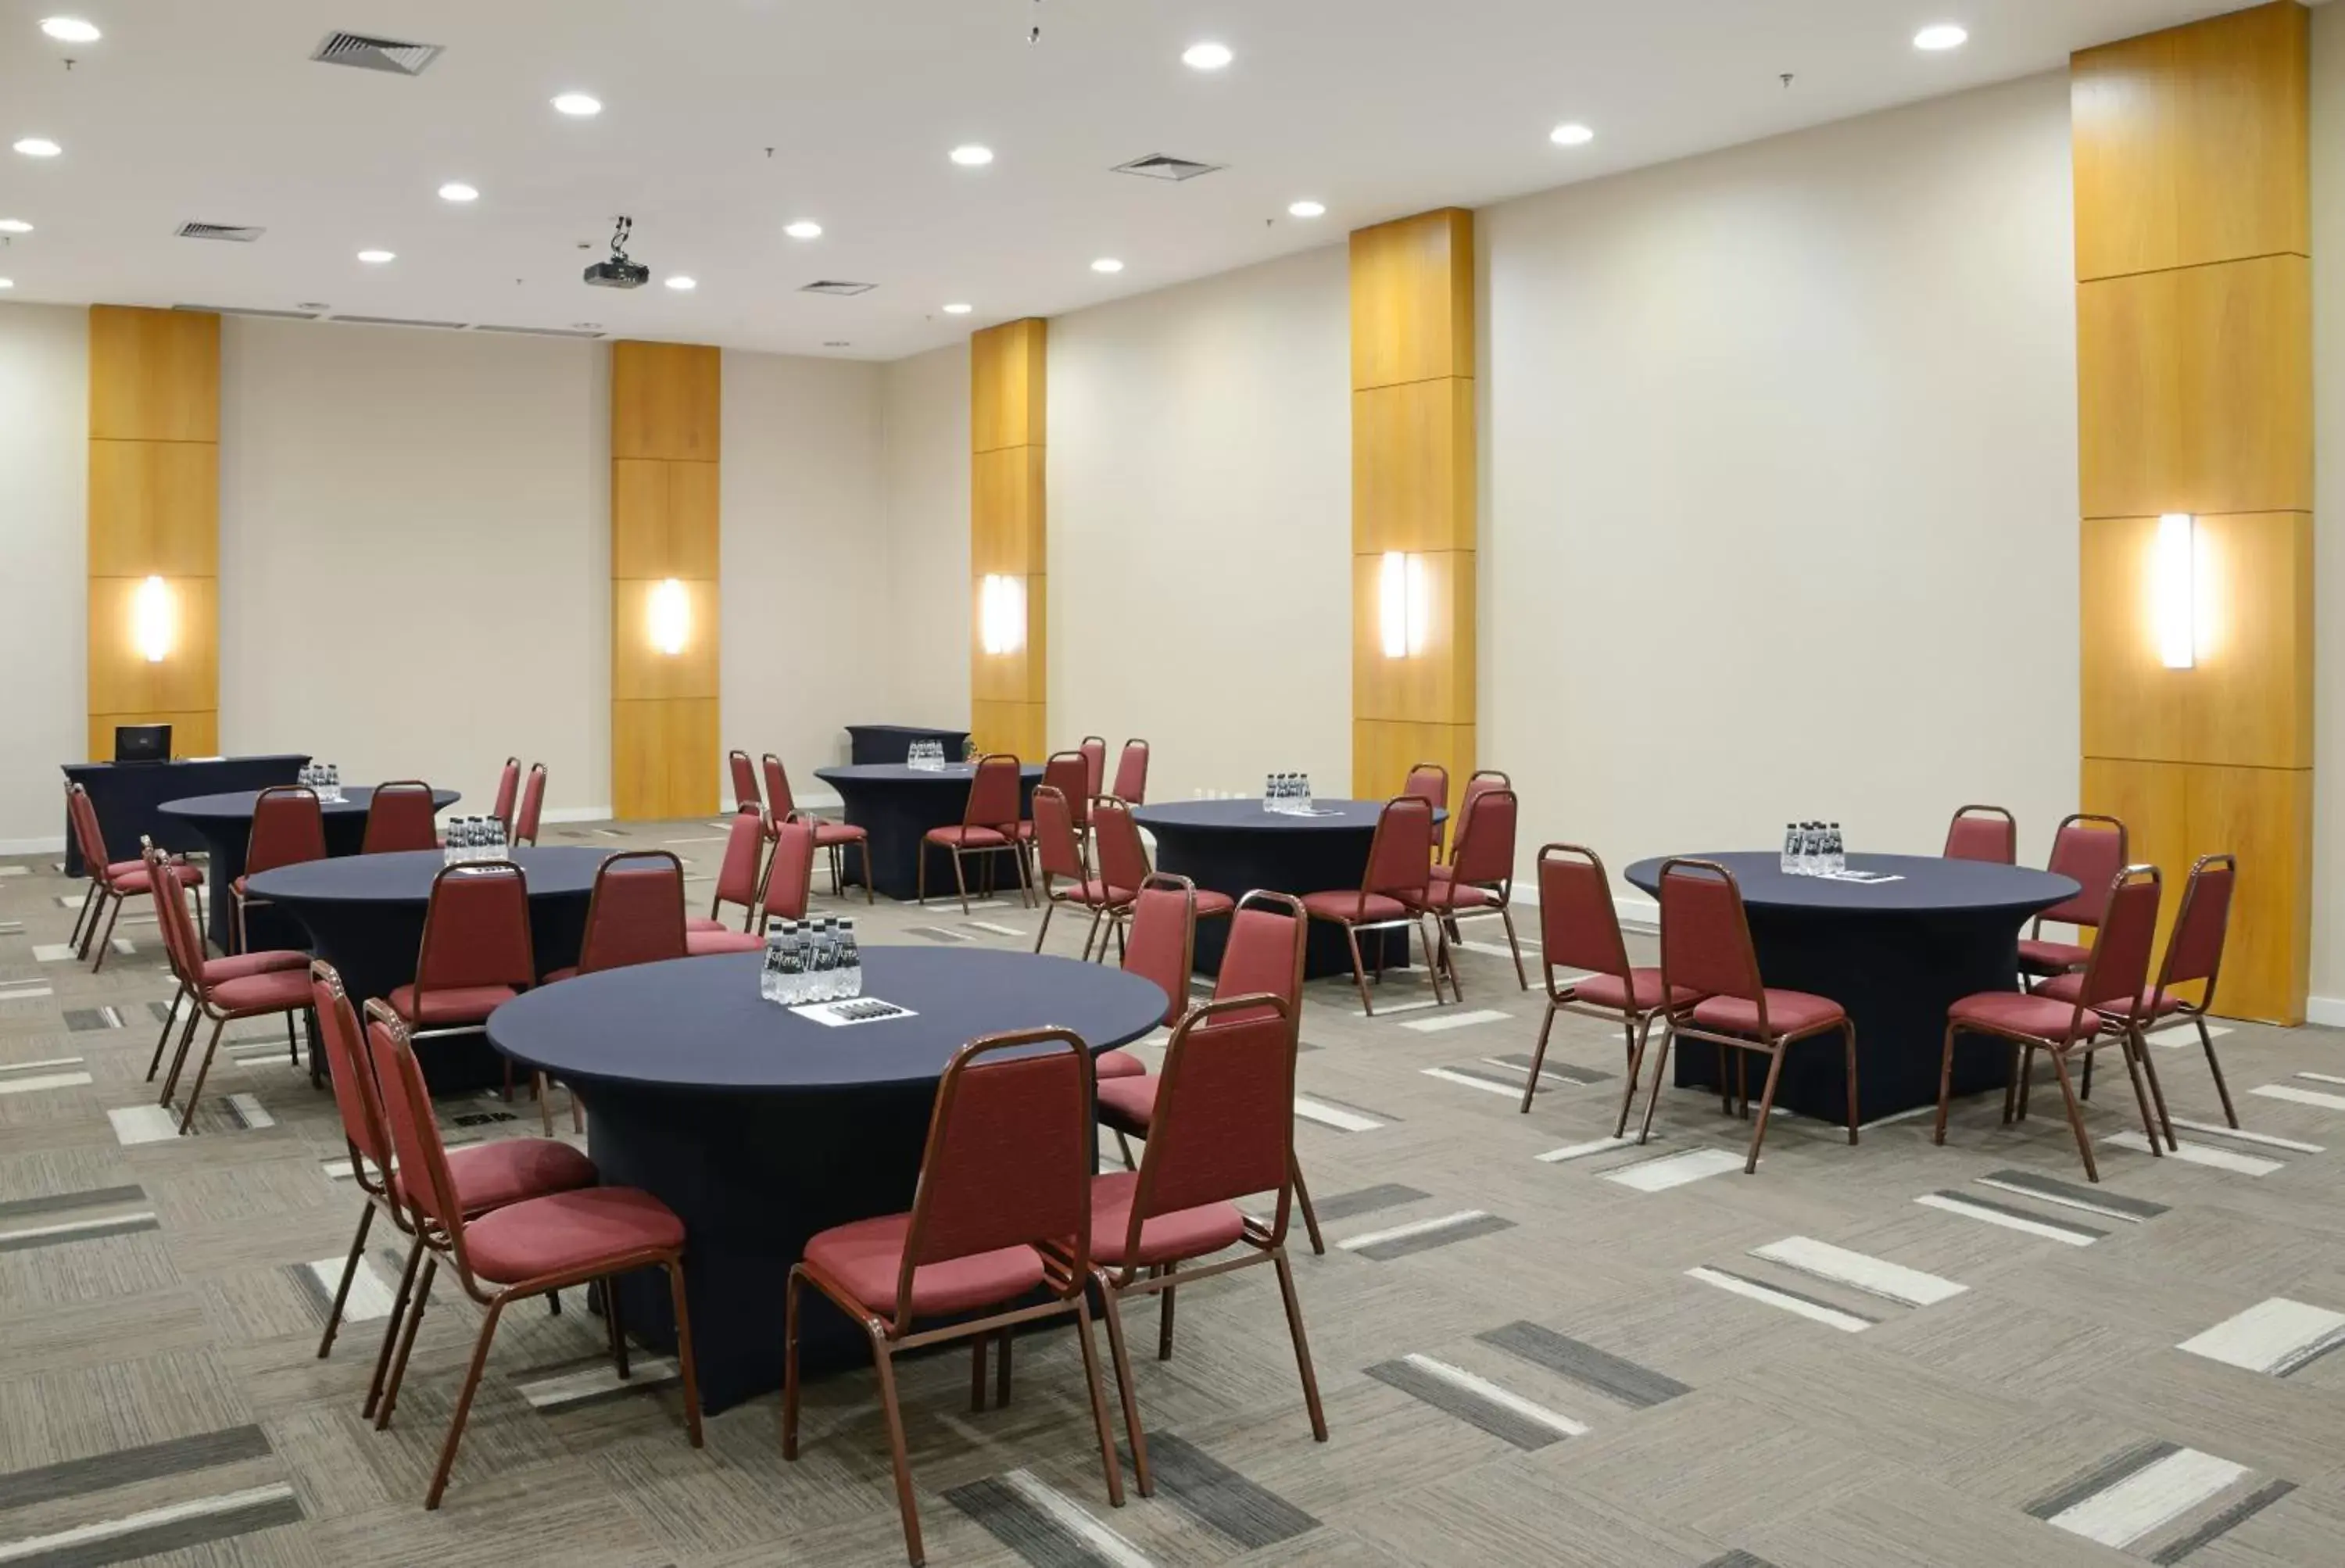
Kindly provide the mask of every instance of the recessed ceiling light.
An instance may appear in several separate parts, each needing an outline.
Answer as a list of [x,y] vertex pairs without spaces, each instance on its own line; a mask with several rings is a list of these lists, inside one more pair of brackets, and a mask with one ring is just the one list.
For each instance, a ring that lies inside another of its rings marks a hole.
[[395,260],[395,253],[388,249],[370,249],[361,250],[357,253],[357,259],[365,264],[375,265],[386,264]]
[[970,304],[964,302],[946,303],[942,308],[945,313],[955,315],[963,315],[970,313],[973,308]]
[[787,224],[784,231],[788,237],[801,240],[810,240],[820,237],[824,231],[820,223],[802,219]]
[[1288,209],[1290,215],[1299,219],[1315,219],[1325,215],[1326,209],[1324,204],[1315,200],[1305,199],[1293,202]]
[[1226,67],[1233,59],[1233,52],[1225,46],[1216,42],[1203,42],[1190,46],[1182,56],[1183,63],[1192,68],[1202,71],[1214,71]]
[[1094,260],[1091,265],[1093,271],[1104,274],[1119,273],[1123,270],[1124,264],[1122,260],[1114,258],[1101,258]]
[[1927,25],[1916,34],[1913,43],[1917,49],[1932,52],[1941,52],[1961,47],[1968,39],[1966,29],[1958,25],[1948,23]]
[[1574,147],[1585,145],[1594,140],[1594,131],[1584,124],[1573,122],[1558,126],[1550,134],[1550,140],[1558,146]]
[[14,142],[14,150],[24,156],[37,158],[50,158],[59,156],[61,149],[59,144],[43,137],[28,137]]
[[565,92],[552,99],[553,107],[564,115],[575,117],[591,117],[602,112],[603,105],[599,99],[582,92]]
[[480,193],[473,186],[461,182],[449,182],[439,188],[438,194],[443,199],[452,203],[468,203],[477,199]]
[[98,41],[102,36],[101,29],[85,19],[66,16],[52,16],[40,22],[41,30],[51,38],[68,43],[87,43]]
[[994,154],[990,148],[974,144],[966,144],[953,148],[949,156],[954,163],[965,167],[982,167],[993,161]]
[[0,232],[13,235],[28,233],[33,230],[33,225],[24,219],[0,219]]
[[696,288],[696,280],[690,275],[669,275],[664,281],[668,289],[680,291],[688,291]]

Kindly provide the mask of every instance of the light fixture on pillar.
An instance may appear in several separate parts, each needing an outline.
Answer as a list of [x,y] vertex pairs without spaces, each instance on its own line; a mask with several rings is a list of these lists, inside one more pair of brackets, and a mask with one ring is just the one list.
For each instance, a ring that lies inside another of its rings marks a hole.
[[1027,612],[1026,591],[1022,576],[989,574],[983,578],[980,590],[980,644],[987,656],[1006,655],[1019,651],[1025,645]]
[[1425,558],[1420,555],[1387,552],[1382,555],[1379,598],[1381,638],[1385,656],[1396,658],[1422,655],[1426,648],[1431,606],[1431,594]]
[[672,577],[659,583],[651,589],[649,617],[651,642],[661,654],[673,657],[682,655],[690,638],[691,613],[689,596],[683,583]]
[[135,592],[132,607],[133,636],[137,649],[147,663],[160,663],[170,654],[176,633],[176,607],[170,588],[160,575],[147,575]]
[[2194,516],[2184,513],[2161,515],[2157,535],[2153,574],[2155,628],[2161,663],[2167,668],[2185,669],[2195,667],[2199,644],[2198,611],[2200,565]]

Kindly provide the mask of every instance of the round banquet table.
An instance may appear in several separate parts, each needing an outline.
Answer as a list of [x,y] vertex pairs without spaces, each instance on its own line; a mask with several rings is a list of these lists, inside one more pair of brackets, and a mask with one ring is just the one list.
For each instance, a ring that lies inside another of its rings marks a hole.
[[[2016,990],[2018,935],[2027,918],[2077,894],[2079,885],[2068,878],[2026,868],[1921,856],[1851,854],[1849,870],[1892,874],[1899,881],[1869,884],[1785,874],[1772,851],[1702,854],[1731,870],[1741,887],[1761,972],[1766,985],[1826,996],[1841,1004],[1856,1027],[1861,1121],[1935,1104],[1947,1009],[1968,993]],[[1785,1057],[1775,1105],[1832,1124],[1846,1120],[1845,1071],[1836,1035],[1795,1044]],[[2006,1052],[1960,1048],[1954,1058],[1954,1093],[1961,1095],[2002,1088],[2010,1077]],[[1717,1088],[1717,1051],[1704,1043],[1688,1041],[1674,1050],[1677,1085]],[[1658,892],[1661,858],[1629,865],[1625,879],[1648,893]]]
[[[838,790],[847,823],[864,828],[869,835],[872,873],[878,891],[902,901],[917,897],[923,836],[931,828],[960,825],[974,769],[969,764],[952,763],[940,769],[923,769],[895,763],[835,767],[816,769],[817,777]],[[952,868],[946,850],[934,850],[929,869],[930,897],[955,892]],[[1040,764],[1021,767],[1020,813],[1029,809],[1032,789],[1044,774]],[[995,885],[1015,891],[1016,877],[1006,857],[995,857]],[[850,882],[861,882],[861,856],[850,852],[844,857]],[[990,860],[981,857],[966,861],[966,874],[982,878]]]
[[[1137,1039],[1160,1023],[1167,999],[1152,983],[1106,966],[1020,953],[881,946],[865,949],[863,995],[911,1008],[916,1016],[835,1028],[809,1022],[758,995],[759,954],[685,959],[602,972],[537,990],[497,1010],[490,1023],[491,1042],[522,1065],[543,1069],[577,1087],[588,1108],[590,1151],[605,1184],[644,1188],[671,1207],[687,1226],[686,1277],[702,1397],[712,1414],[781,1384],[784,1291],[788,1271],[812,1236],[829,1227],[910,1207],[938,1081],[956,1051],[983,1034],[1057,1024],[1075,1031],[1095,1052]],[[864,1364],[868,1348],[860,1332],[809,1291],[800,1350],[815,1365]],[[663,1349],[674,1347],[674,1322],[665,1288],[654,1272],[622,1282],[619,1294],[629,1331]]]
[[[1269,811],[1259,799],[1170,801],[1136,808],[1132,817],[1156,838],[1156,869],[1186,877],[1199,887],[1237,897],[1257,889],[1301,896],[1315,891],[1360,889],[1384,800],[1315,799],[1311,817]],[[1310,978],[1351,974],[1349,950],[1342,929],[1329,922],[1313,921],[1309,932],[1305,973]],[[1410,951],[1406,930],[1363,932],[1360,942],[1363,961],[1370,966],[1406,966]],[[1194,960],[1197,970],[1217,975],[1229,921],[1214,920],[1197,922]],[[1436,811],[1436,827],[1447,813]]]
[[[209,853],[207,896],[210,899],[209,934],[213,944],[223,953],[234,952],[235,911],[228,889],[244,873],[258,790],[242,790],[176,799],[157,807],[158,814],[183,821],[203,838]],[[320,801],[328,853],[336,858],[360,854],[372,787],[345,786],[341,800]],[[250,946],[256,951],[302,945],[297,930],[277,911],[261,906],[248,912]],[[462,799],[457,790],[433,789],[434,810],[443,810]]]

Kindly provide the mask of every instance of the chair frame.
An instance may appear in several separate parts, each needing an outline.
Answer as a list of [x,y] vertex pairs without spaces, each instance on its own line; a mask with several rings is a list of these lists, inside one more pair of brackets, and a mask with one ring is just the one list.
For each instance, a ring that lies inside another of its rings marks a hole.
[[[2015,816],[2008,809],[1987,803],[1972,803],[1960,806],[1950,820],[1945,849],[1951,850],[1954,831],[1964,820],[1999,819],[2008,830],[2013,854],[2011,859],[1999,863],[2016,865],[2017,827]],[[1942,858],[1954,858],[1942,851]]]
[[[752,872],[749,899],[744,905],[743,932],[749,931],[757,918],[769,860],[768,848],[777,838],[776,826],[762,803],[738,807],[727,825],[727,853],[731,847],[731,834],[736,830],[740,815],[755,811],[759,830],[757,858]],[[708,920],[722,923],[722,906],[728,901],[723,891],[722,860],[720,857],[720,871],[712,896]]]
[[[390,852],[373,848],[377,809],[387,794],[394,799],[421,792],[425,802],[432,807],[427,823],[437,817],[436,799],[429,783],[419,779],[391,780],[375,786],[370,797],[367,815],[362,832],[360,854]],[[436,832],[430,835],[432,841],[418,848],[425,850],[439,848]]]
[[[1531,1110],[1556,1015],[1564,1013],[1621,1024],[1624,1030],[1624,1060],[1630,1071],[1615,1135],[1622,1137],[1636,1098],[1638,1081],[1634,1072],[1654,1017],[1669,1012],[1667,990],[1661,992],[1661,1005],[1643,1011],[1634,1007],[1634,972],[1618,921],[1617,910],[1612,911],[1611,929],[1620,968],[1599,972],[1619,981],[1630,1005],[1616,1010],[1578,998],[1576,984],[1557,985],[1555,964],[1545,939],[1546,903],[1543,897],[1540,954],[1547,1003],[1519,1110],[1526,1115]],[[1540,847],[1534,867],[1543,867],[1552,859],[1576,859],[1587,864],[1607,887],[1609,879],[1600,855],[1591,848],[1563,842],[1551,842]]]
[[[2055,831],[2051,853],[2047,860],[2047,871],[2053,870],[2052,860],[2056,859],[2061,836],[2073,823],[2099,823],[2114,830],[2117,839],[2118,852],[2117,859],[2121,868],[2127,866],[2129,843],[2126,824],[2117,817],[2103,813],[2076,812],[2063,818]],[[2028,935],[2030,940],[2041,940],[2046,917],[2039,913],[2030,922]],[[2029,981],[2038,977],[2022,970],[2022,989],[2033,990]],[[2086,965],[2076,964],[2066,972],[2074,972]],[[2082,927],[2094,930],[2097,927]]]
[[[1131,818],[1129,804],[1112,795],[1094,796],[1088,809],[1086,827],[1097,852],[1087,862],[1105,895],[1118,891],[1108,881],[1104,871],[1105,854],[1099,847],[1101,810],[1122,813],[1133,836],[1132,842],[1143,874],[1126,898],[1118,900],[1109,896],[1093,907],[1093,918],[1083,945],[1081,959],[1105,964],[1110,936],[1115,941],[1119,963],[1126,951],[1128,925],[1132,918],[1140,889],[1160,875],[1148,857],[1145,840],[1140,838],[1136,819]],[[1194,922],[1194,884],[1187,878],[1175,878],[1191,890],[1192,928]]]
[[[250,951],[247,918],[249,910],[253,907],[269,907],[273,901],[253,898],[239,891],[233,881],[226,891],[232,900],[238,954]],[[316,791],[305,786],[267,786],[255,798],[253,821],[257,824],[267,802],[273,797],[306,797],[319,815],[320,841],[323,838],[322,808]],[[249,865],[249,830],[248,836],[248,859],[245,878],[262,873],[255,871]],[[279,862],[284,865],[299,862]],[[261,870],[278,869],[272,866]]]
[[[68,942],[77,961],[88,960],[93,944],[98,952],[91,972],[100,972],[111,947],[116,922],[127,898],[142,895],[138,891],[125,891],[113,884],[108,850],[86,787],[76,781],[66,783],[69,824],[80,844],[90,882]],[[190,885],[197,905],[197,922],[199,932],[204,930],[203,886],[199,883]],[[102,938],[96,916],[106,915]],[[184,857],[169,856],[173,865],[184,865]],[[151,875],[147,897],[153,891]]]
[[[2152,996],[2171,1001],[2175,1016],[2189,1021],[2196,1029],[2228,1125],[2235,1129],[2240,1125],[2206,1022],[2212,1010],[2228,940],[2229,908],[2225,909],[2223,941],[2219,942],[2196,1004],[2170,995],[2173,985],[2194,983],[2191,978],[2174,979],[2175,946],[2170,935]],[[2172,932],[2186,929],[2200,889],[2201,873],[2218,864],[2231,875],[2231,900],[2236,901],[2238,878],[2237,857],[2225,851],[2198,856],[2187,878]],[[2170,1119],[2166,1118],[2153,1059],[2145,1052],[2142,1058],[2172,1147],[2173,1136]]]
[[844,850],[850,844],[860,847],[868,906],[877,903],[868,830],[856,824],[832,821],[797,808],[785,765],[776,753],[765,753],[760,759],[766,784],[769,821],[775,825],[796,817],[809,823],[815,835],[815,848],[825,854],[830,873],[833,898],[844,897]]
[[[299,1046],[295,1034],[295,1018],[308,1012],[307,1001],[295,1007],[239,1011],[219,1008],[201,975],[204,958],[200,928],[192,928],[197,947],[192,954],[182,954],[171,946],[173,937],[165,932],[167,952],[184,997],[193,1000],[157,1103],[167,1109],[172,1105],[199,1022],[209,1019],[212,1027],[179,1122],[178,1134],[188,1135],[227,1023],[280,1013],[285,1015],[289,1052],[298,1065]],[[152,890],[157,891],[157,922],[188,921],[185,904],[166,911],[159,896],[167,872],[174,899],[182,891],[178,869],[147,840],[142,840]],[[167,1039],[171,1026],[168,1019],[164,1029]],[[174,998],[174,1014],[180,998]],[[155,1071],[150,1064],[149,1082]]]
[[[1495,906],[1442,908],[1434,890],[1457,885],[1455,878],[1428,881],[1427,903],[1441,938],[1441,956],[1447,967],[1454,997],[1462,1002],[1462,985],[1457,966],[1454,947],[1461,939],[1457,927],[1471,919],[1500,918],[1506,932],[1520,990],[1529,990],[1517,932],[1512,922],[1510,908],[1514,872],[1510,855],[1506,876],[1495,881],[1465,883],[1492,894],[1498,901]],[[1460,807],[1457,830],[1450,842],[1448,863],[1453,868],[1457,864],[1472,825],[1474,805],[1487,796],[1503,794],[1515,803],[1519,826],[1519,799],[1508,785],[1501,783],[1473,791],[1469,792]]]
[[524,779],[515,821],[508,840],[513,848],[536,847],[541,826],[548,769],[543,762],[533,763]]
[[[1094,919],[1085,942],[1084,958],[1091,957],[1091,943],[1098,926],[1097,911],[1108,901],[1105,881],[1093,876],[1083,851],[1081,830],[1071,828],[1073,818],[1071,804],[1067,802],[1076,862],[1081,870],[1073,894],[1060,891],[1052,883],[1064,879],[1067,873],[1047,870],[1041,862],[1041,830],[1039,813],[1030,818],[1034,826],[1031,842],[1036,855],[1033,872],[1043,911],[1033,951],[1039,954],[1043,949],[1051,919],[1059,906],[1071,905],[1092,911]],[[1046,793],[1064,803],[1064,794],[1046,781],[1037,786],[1032,798],[1038,802]],[[1090,894],[1092,882],[1099,882],[1100,897],[1096,901]]]
[[[1397,920],[1371,921],[1366,918],[1365,902],[1370,896],[1394,897],[1371,891],[1366,884],[1379,860],[1379,850],[1387,823],[1396,810],[1426,812],[1429,830],[1438,831],[1433,819],[1436,809],[1424,797],[1403,794],[1388,799],[1380,810],[1352,917],[1324,916],[1313,911],[1309,918],[1340,925],[1345,931],[1353,968],[1353,975],[1365,1016],[1375,1016],[1358,934],[1363,931],[1414,930],[1425,946],[1427,975],[1433,988],[1435,1006],[1442,1005],[1440,943],[1426,928],[1424,911],[1406,912],[1406,900],[1401,900],[1406,913]],[[1380,984],[1385,965],[1380,961],[1376,972]]]
[[502,767],[492,815],[505,826],[507,840],[510,843],[520,782],[523,770],[517,755],[507,758]]
[[[441,884],[451,880],[487,874],[512,876],[519,881],[524,915],[523,933],[531,949],[530,974],[512,986],[517,993],[533,989],[536,983],[533,939],[526,915],[529,898],[526,870],[510,860],[472,862],[447,866],[435,875],[427,905],[412,993],[418,1022],[422,1016],[433,945],[434,926],[431,917],[432,903],[436,901]],[[408,1038],[414,1041],[445,1038],[463,1034],[486,1034],[486,1021],[481,1023],[431,1028],[405,1024]],[[511,1066],[508,1061],[506,1097],[511,1098]]]
[[[640,849],[612,852],[599,863],[590,893],[587,911],[582,932],[580,959],[572,978],[600,971],[587,968],[586,960],[601,911],[605,878],[612,874],[614,867],[631,862],[660,861],[674,872],[679,894],[676,909],[677,944],[674,958],[689,956],[689,931],[681,893],[685,878],[681,859],[669,850]],[[542,1068],[533,1070],[533,1090],[540,1106],[543,1134],[553,1135],[550,1103],[551,1075]],[[574,1131],[584,1131],[582,1101],[574,1084],[565,1084],[570,1095]],[[511,1097],[513,1064],[506,1061],[506,1099]]]
[[[1127,739],[1118,756],[1112,794],[1126,804],[1136,807],[1144,803],[1147,773],[1152,756],[1152,748],[1147,738],[1135,737]],[[1136,747],[1140,754],[1141,788],[1132,797],[1122,794],[1123,774]]]
[[756,767],[746,751],[736,748],[728,751],[727,761],[736,798],[736,811],[755,806],[762,810],[766,803],[759,790]]
[[1022,793],[1022,763],[1012,754],[996,752],[980,756],[974,765],[960,829],[984,828],[1000,834],[1003,843],[969,848],[959,844],[948,844],[922,835],[916,883],[916,901],[924,909],[927,904],[926,881],[931,850],[943,850],[950,855],[956,888],[964,915],[969,913],[968,886],[963,862],[965,856],[1010,854],[1020,885],[1021,904],[1030,904],[1030,890],[1026,878],[1026,862],[1015,820],[1006,823],[976,822],[970,812],[977,800],[977,787],[986,767],[1006,763],[1012,776],[1012,790]]

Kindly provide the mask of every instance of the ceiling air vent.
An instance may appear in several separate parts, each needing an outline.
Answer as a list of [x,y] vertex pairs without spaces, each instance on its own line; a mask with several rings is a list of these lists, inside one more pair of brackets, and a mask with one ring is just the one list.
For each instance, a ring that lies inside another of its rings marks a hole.
[[873,290],[878,285],[869,283],[831,280],[814,281],[802,287],[800,291],[844,297],[858,296]]
[[244,243],[253,243],[264,234],[266,229],[257,226],[241,226],[194,221],[180,224],[175,231],[178,237],[199,239]]
[[170,307],[176,311],[246,317],[310,321],[319,320],[320,311],[308,309],[283,310],[181,303]]
[[476,331],[576,339],[600,339],[608,335],[604,331],[598,329],[574,329],[501,325],[480,323],[472,328]]
[[1112,172],[1172,182],[1180,182],[1216,171],[1222,167],[1157,153],[1115,167]]
[[424,71],[443,50],[441,46],[400,41],[345,32],[330,33],[310,57],[318,62],[412,76]]
[[331,321],[340,323],[456,331],[463,330],[468,323],[456,321],[377,317],[361,315],[339,314],[331,317]]

